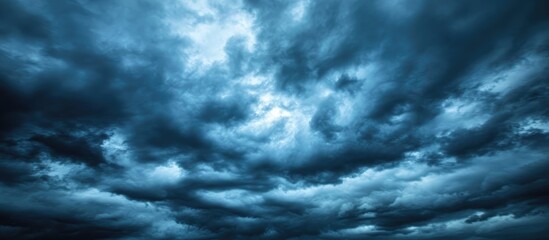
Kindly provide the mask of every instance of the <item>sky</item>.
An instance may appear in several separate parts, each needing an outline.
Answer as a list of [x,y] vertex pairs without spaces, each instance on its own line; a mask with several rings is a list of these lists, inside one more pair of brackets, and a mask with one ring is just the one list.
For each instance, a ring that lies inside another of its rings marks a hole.
[[547,239],[549,231],[549,1],[403,0],[194,1],[112,0],[2,0],[0,4],[0,239],[432,239]]

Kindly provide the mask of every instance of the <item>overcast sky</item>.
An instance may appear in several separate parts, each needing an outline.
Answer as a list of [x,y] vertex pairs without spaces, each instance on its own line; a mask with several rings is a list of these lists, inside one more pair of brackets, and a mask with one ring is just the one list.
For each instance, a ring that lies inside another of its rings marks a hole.
[[0,239],[454,239],[548,239],[549,224],[549,1],[459,0],[434,1],[383,0],[253,1],[53,0],[49,1],[1,0],[0,9]]

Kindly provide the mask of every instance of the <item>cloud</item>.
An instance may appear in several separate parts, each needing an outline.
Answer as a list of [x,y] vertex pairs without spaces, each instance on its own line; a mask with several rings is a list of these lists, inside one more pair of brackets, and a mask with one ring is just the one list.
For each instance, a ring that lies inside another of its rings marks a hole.
[[435,1],[251,1],[223,2],[83,1],[31,3],[25,0],[0,1],[0,237],[23,239],[98,238],[121,239],[470,239],[539,239],[547,234],[547,187],[549,123],[548,94],[547,2],[502,1],[497,4],[474,1],[439,3]]

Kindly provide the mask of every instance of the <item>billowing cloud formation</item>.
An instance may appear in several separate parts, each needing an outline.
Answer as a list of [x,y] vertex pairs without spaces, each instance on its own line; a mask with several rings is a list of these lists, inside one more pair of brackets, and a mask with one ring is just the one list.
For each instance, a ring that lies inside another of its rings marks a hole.
[[0,237],[12,239],[452,239],[543,239],[548,236],[549,168],[549,6],[546,1],[278,1],[209,2],[205,1],[7,1],[0,2]]

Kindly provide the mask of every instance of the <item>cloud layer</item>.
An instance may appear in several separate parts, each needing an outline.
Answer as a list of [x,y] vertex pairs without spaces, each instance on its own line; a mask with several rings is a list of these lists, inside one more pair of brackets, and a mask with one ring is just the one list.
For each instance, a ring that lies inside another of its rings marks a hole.
[[549,167],[549,5],[544,1],[385,1],[241,1],[237,2],[197,1],[7,1],[0,1],[0,237],[15,239],[456,239],[542,239],[548,235]]

